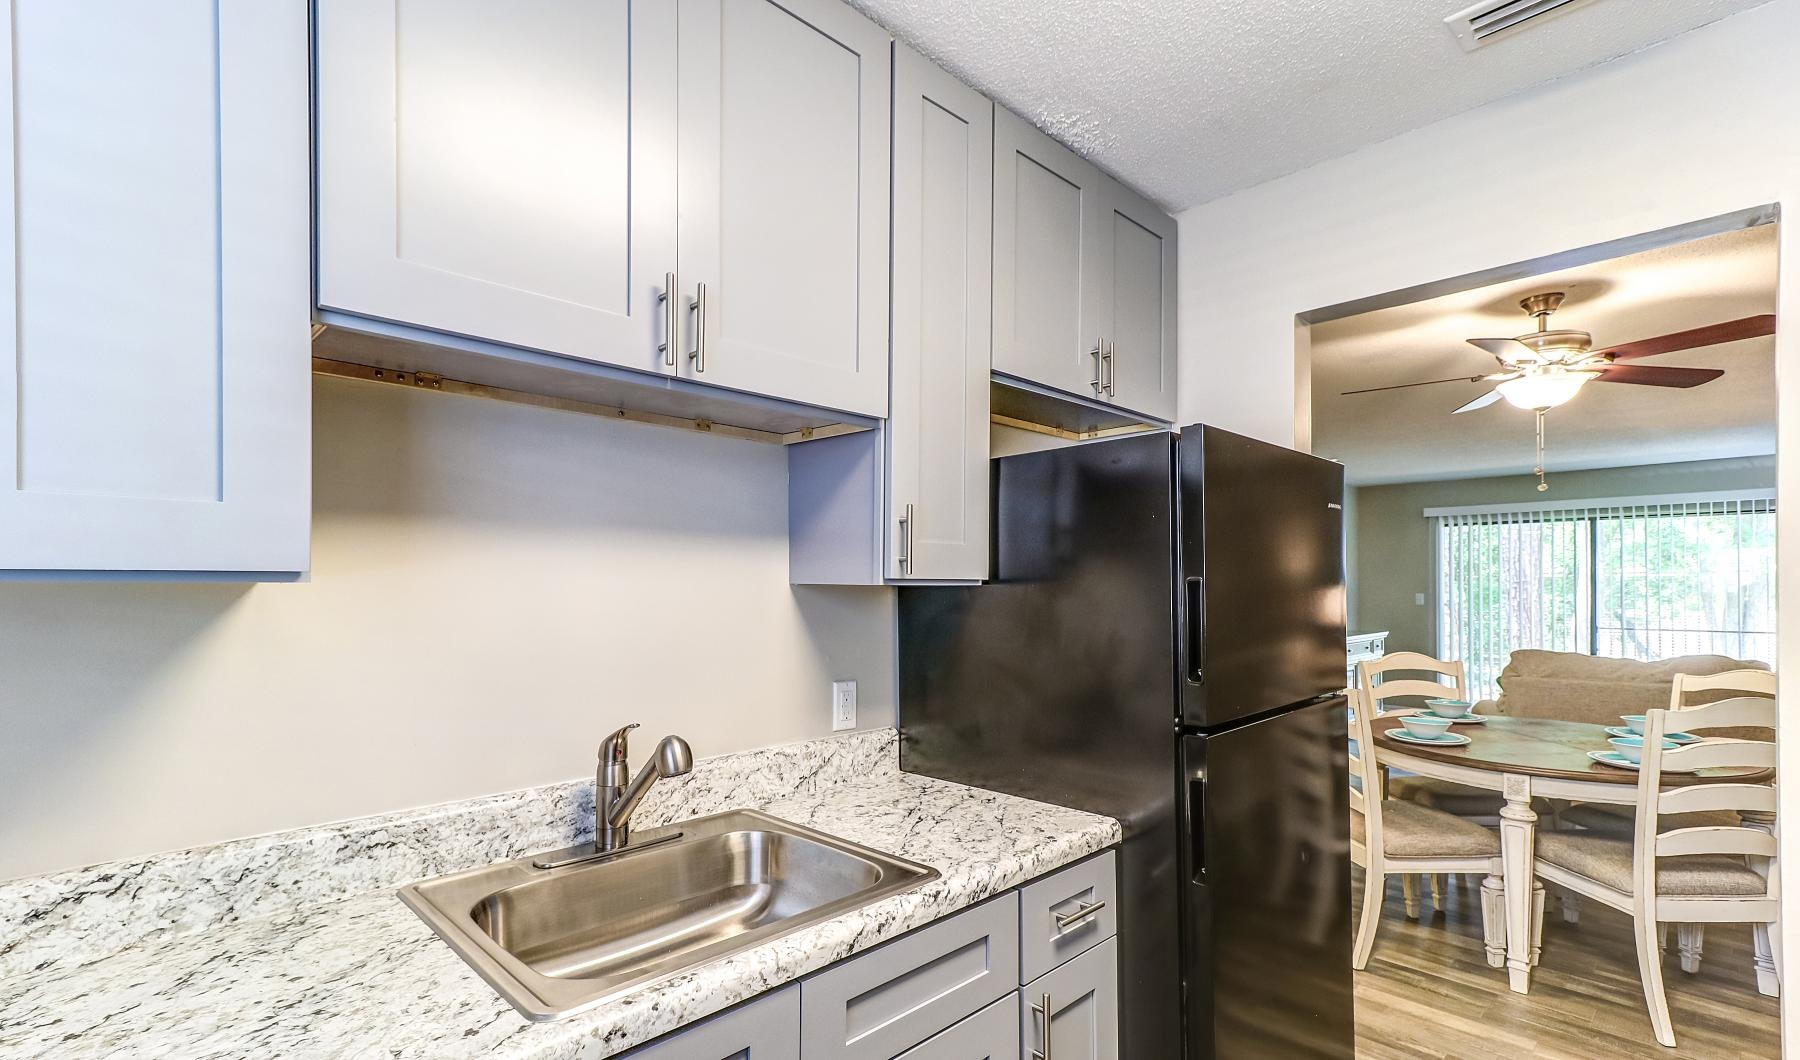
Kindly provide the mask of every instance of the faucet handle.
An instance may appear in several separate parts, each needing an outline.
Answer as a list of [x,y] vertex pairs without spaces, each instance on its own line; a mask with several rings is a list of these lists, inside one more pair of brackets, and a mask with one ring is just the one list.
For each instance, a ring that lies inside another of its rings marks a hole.
[[598,754],[601,763],[625,763],[628,758],[628,736],[630,731],[639,727],[639,723],[630,723],[613,732],[602,741]]

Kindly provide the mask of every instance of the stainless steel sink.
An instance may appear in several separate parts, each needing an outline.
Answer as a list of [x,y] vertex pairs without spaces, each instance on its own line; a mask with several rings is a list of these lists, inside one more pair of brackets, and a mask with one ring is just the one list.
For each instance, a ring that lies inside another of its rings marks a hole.
[[648,982],[729,955],[938,877],[937,871],[753,811],[732,811],[634,835],[631,845],[595,860],[549,869],[536,868],[530,857],[411,884],[400,890],[400,898],[510,1003],[531,1020],[564,1017]]

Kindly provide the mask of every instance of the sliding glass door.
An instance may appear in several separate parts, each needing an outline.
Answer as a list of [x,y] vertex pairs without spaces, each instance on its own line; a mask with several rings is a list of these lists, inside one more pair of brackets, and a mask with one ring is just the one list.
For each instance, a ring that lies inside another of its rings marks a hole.
[[1487,508],[1427,510],[1436,530],[1437,654],[1467,663],[1471,690],[1484,698],[1498,694],[1497,679],[1513,650],[1531,648],[1648,660],[1701,653],[1774,661],[1775,535],[1773,496],[1757,495],[1649,498]]

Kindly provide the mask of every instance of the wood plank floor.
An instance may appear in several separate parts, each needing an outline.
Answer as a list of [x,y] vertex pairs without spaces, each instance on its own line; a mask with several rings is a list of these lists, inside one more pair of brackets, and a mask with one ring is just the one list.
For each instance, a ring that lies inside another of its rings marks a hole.
[[[1426,897],[1419,922],[1405,920],[1400,877],[1391,877],[1381,923],[1368,969],[1356,974],[1357,1057],[1372,1060],[1519,1057],[1563,1058],[1624,1057],[1725,1060],[1779,1057],[1778,1002],[1756,992],[1749,926],[1708,925],[1702,967],[1696,976],[1680,971],[1671,930],[1664,974],[1678,1047],[1670,1050],[1656,1044],[1644,1006],[1629,917],[1586,900],[1578,924],[1565,924],[1553,895],[1548,902],[1541,959],[1528,996],[1510,992],[1505,971],[1487,967],[1482,940],[1477,882],[1452,879],[1442,915],[1434,915]],[[1355,904],[1360,908],[1361,872],[1356,870]]]

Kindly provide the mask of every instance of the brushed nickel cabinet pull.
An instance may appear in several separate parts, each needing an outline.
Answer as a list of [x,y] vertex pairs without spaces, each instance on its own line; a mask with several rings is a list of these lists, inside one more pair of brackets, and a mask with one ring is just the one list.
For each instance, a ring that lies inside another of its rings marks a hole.
[[899,534],[898,565],[902,576],[912,573],[912,542],[914,522],[914,505],[909,503],[904,506],[904,512],[899,521]]
[[1104,343],[1105,349],[1103,359],[1105,383],[1104,390],[1109,397],[1115,396],[1114,378],[1114,355],[1116,347],[1114,342],[1108,340]]
[[709,302],[707,285],[703,281],[697,285],[697,296],[689,301],[689,309],[694,314],[696,331],[694,349],[688,352],[689,359],[693,361],[696,373],[704,373],[706,369],[706,360],[708,332],[708,316]]
[[1041,1018],[1041,1050],[1032,1050],[1030,1055],[1033,1060],[1052,1060],[1051,1025],[1052,1002],[1050,993],[1042,993],[1040,1003],[1031,1005],[1031,1011]]
[[1082,924],[1106,908],[1107,902],[1102,900],[1091,903],[1083,904],[1075,911],[1064,914],[1052,914],[1058,935]]
[[665,283],[662,291],[657,298],[658,304],[664,308],[664,332],[663,341],[658,345],[658,349],[664,356],[664,364],[672,369],[676,364],[676,356],[678,315],[675,294],[677,280],[674,272],[665,273]]
[[1105,392],[1104,377],[1104,338],[1096,339],[1096,343],[1090,354],[1094,359],[1094,376],[1090,383],[1098,395]]

